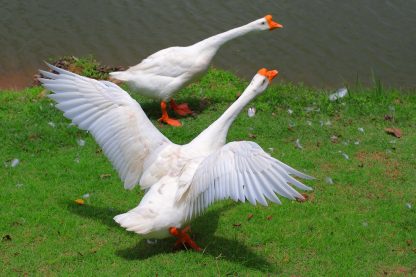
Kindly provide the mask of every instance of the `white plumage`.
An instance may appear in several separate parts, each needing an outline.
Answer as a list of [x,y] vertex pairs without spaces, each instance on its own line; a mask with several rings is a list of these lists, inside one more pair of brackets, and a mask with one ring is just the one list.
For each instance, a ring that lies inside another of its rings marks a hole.
[[191,142],[185,145],[177,145],[171,142],[156,129],[146,116],[138,103],[123,90],[110,82],[94,80],[48,65],[59,74],[41,71],[42,75],[48,78],[39,78],[43,85],[54,93],[48,96],[57,102],[57,107],[71,120],[82,129],[90,131],[118,172],[126,188],[130,189],[139,183],[146,193],[137,207],[113,218],[123,227],[149,238],[163,238],[169,236],[169,227],[179,228],[198,215],[213,202],[228,198],[243,202],[247,199],[252,204],[268,205],[267,200],[280,204],[276,193],[290,199],[303,198],[290,184],[304,190],[311,189],[292,177],[296,176],[308,179],[312,178],[277,160],[262,150],[260,146],[253,142],[245,141],[225,143],[228,130],[233,121],[246,104],[267,88],[269,82],[278,72],[261,69],[240,97],[212,124]]
[[[125,71],[111,72],[110,76],[115,79],[126,82],[132,89],[145,96],[157,99],[162,101],[162,114],[161,121],[174,126],[179,126],[180,122],[176,120],[169,118],[166,111],[166,101],[172,100],[173,95],[181,89],[203,75],[207,70],[213,58],[221,46],[232,39],[239,37],[251,32],[268,30],[272,30],[283,26],[272,20],[272,16],[268,15],[263,18],[254,21],[245,25],[211,37],[189,46],[185,47],[172,47],[161,50],[144,59],[138,64]],[[177,105],[171,102],[171,107],[180,115],[186,115],[192,113],[187,105]]]

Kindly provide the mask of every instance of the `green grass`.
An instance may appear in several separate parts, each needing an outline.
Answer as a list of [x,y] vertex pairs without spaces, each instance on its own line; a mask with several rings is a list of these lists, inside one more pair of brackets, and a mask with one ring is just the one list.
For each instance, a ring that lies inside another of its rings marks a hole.
[[[1,178],[0,217],[0,275],[120,275],[152,276],[181,275],[240,275],[329,276],[416,275],[416,94],[387,90],[378,85],[375,89],[349,88],[349,95],[337,103],[328,101],[328,92],[311,89],[300,85],[283,84],[277,79],[267,91],[249,105],[257,108],[256,117],[248,118],[245,109],[232,126],[227,140],[253,140],[266,150],[273,148],[272,155],[286,163],[318,178],[305,183],[314,188],[307,202],[301,203],[282,199],[283,205],[256,206],[228,201],[218,202],[192,223],[193,234],[197,242],[206,249],[204,253],[188,251],[172,252],[173,237],[150,246],[137,235],[126,231],[115,223],[111,218],[136,206],[143,194],[139,189],[125,191],[116,173],[91,136],[72,126],[42,93],[42,88],[37,87],[18,92],[0,92],[0,174]],[[175,143],[187,143],[208,126],[235,100],[236,94],[244,89],[247,83],[224,71],[211,70],[201,81],[185,89],[179,95],[178,102],[187,101],[199,115],[183,119],[184,128],[173,128],[158,124],[159,104],[133,94],[158,128]],[[404,132],[399,140],[385,133],[385,127],[398,127]],[[91,193],[85,205],[80,207],[73,201],[86,193]],[[10,160],[17,158],[21,161],[16,167],[10,167]],[[327,175],[334,180],[333,186],[324,182]],[[304,149],[295,148],[295,142],[298,137]],[[385,113],[394,116],[394,121],[384,120]],[[85,139],[85,147],[77,145],[77,139]],[[333,134],[339,138],[336,144],[330,141]],[[339,151],[348,154],[349,160],[345,159]],[[314,107],[315,111],[307,111],[306,107]],[[253,133],[257,138],[248,138]]]

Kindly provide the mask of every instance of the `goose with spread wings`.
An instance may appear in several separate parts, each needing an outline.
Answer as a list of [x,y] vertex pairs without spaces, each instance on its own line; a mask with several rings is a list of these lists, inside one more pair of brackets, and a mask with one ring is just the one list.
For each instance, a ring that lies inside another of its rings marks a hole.
[[186,224],[199,215],[213,202],[225,199],[230,199],[243,202],[247,200],[252,204],[268,205],[268,201],[281,204],[277,194],[292,199],[304,197],[290,185],[303,190],[311,189],[293,177],[299,177],[307,179],[311,177],[298,171],[267,154],[258,144],[250,141],[237,141],[225,143],[229,127],[244,107],[255,97],[265,91],[271,81],[277,74],[276,70],[260,69],[240,97],[213,123],[188,144],[182,145],[174,144],[157,129],[146,116],[141,107],[127,92],[111,82],[95,80],[49,65],[53,72],[41,71],[43,86],[53,92],[48,96],[57,102],[56,107],[64,112],[64,116],[68,118],[81,129],[89,131],[101,147],[118,173],[126,189],[131,189],[138,185],[146,192],[137,207],[125,213],[115,216],[114,220],[129,231],[135,232],[146,238],[159,239],[172,235],[177,237],[177,245],[185,244],[197,250],[202,249],[188,236]]

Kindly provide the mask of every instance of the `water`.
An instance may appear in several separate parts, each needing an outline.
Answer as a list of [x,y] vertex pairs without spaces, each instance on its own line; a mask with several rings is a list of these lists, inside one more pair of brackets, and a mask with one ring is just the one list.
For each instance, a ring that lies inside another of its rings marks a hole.
[[334,88],[360,81],[369,85],[373,76],[382,80],[385,85],[406,88],[416,88],[416,1],[406,0],[371,0],[333,1],[329,0],[253,1],[205,1],[165,0],[153,1],[147,0],[91,1],[48,0],[26,1],[20,0],[8,1],[0,0],[0,87],[19,87],[31,83],[32,76],[39,67],[45,67],[41,62],[53,56],[93,54],[98,60],[111,65],[132,65],[158,50],[175,45],[188,45],[220,32],[242,25],[270,13],[277,22],[284,24],[284,29],[254,34],[239,38],[225,45],[218,53],[213,63],[215,67],[227,69],[244,78],[250,78],[260,67],[277,68],[280,72],[280,79],[303,83],[317,87]]

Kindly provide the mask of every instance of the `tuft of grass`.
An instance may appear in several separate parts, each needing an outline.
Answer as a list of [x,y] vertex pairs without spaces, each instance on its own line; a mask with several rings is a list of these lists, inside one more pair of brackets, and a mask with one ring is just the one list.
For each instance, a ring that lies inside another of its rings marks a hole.
[[[278,159],[318,179],[305,182],[314,188],[307,202],[301,203],[282,199],[283,205],[256,206],[228,201],[219,202],[210,207],[205,214],[192,222],[193,236],[205,250],[203,254],[190,251],[171,252],[174,239],[167,239],[153,245],[118,226],[111,218],[136,206],[143,194],[139,189],[125,191],[116,173],[91,136],[71,125],[44,95],[43,88],[36,87],[17,92],[0,92],[0,171],[2,192],[0,196],[0,275],[178,275],[199,272],[204,275],[244,275],[349,276],[370,276],[388,274],[416,274],[416,142],[416,94],[383,89],[383,93],[378,93],[380,88],[349,88],[348,96],[335,102],[328,101],[328,92],[288,83],[277,82],[249,105],[257,109],[256,117],[250,118],[243,111],[230,129],[228,140],[253,140]],[[202,80],[184,89],[179,95],[178,102],[187,101],[198,116],[184,118],[182,129],[158,124],[159,103],[130,93],[138,101],[154,123],[168,138],[177,143],[187,143],[221,115],[248,83],[225,71],[211,70]],[[398,139],[384,133],[386,127],[401,128],[404,137]],[[91,196],[82,207],[73,202],[87,193]],[[21,161],[16,167],[10,167],[13,159]],[[77,143],[78,139],[85,140],[85,147]],[[294,147],[298,138],[303,148]],[[334,184],[326,183],[327,176],[333,179]],[[384,120],[386,114],[393,116],[393,120]]]

